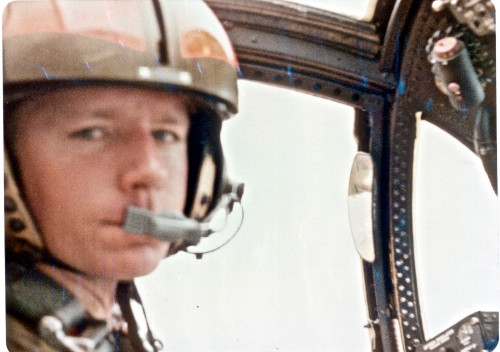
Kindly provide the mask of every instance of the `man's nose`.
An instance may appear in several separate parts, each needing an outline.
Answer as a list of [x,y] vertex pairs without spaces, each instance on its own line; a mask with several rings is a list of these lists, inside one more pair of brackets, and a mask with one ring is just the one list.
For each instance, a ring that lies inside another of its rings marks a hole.
[[152,134],[147,131],[136,131],[125,139],[121,153],[123,153],[123,160],[121,180],[121,187],[126,191],[132,191],[142,189],[158,189],[166,182],[167,176],[167,168],[166,164],[162,159]]

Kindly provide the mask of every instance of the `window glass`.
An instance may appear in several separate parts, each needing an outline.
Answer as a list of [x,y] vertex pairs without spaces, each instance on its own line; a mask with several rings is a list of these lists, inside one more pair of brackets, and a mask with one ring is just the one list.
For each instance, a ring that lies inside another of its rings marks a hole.
[[167,351],[343,351],[370,351],[365,305],[361,264],[353,243],[348,221],[347,200],[348,181],[352,161],[357,149],[353,135],[354,109],[330,101],[288,90],[242,80],[240,84],[241,112],[233,119],[224,123],[223,136],[230,177],[246,183],[243,201],[245,216],[240,233],[225,247],[198,260],[182,252],[164,261],[159,270],[139,282],[150,319],[165,342]]
[[414,235],[419,295],[426,338],[431,338],[476,311],[499,311],[499,281],[498,212],[497,199],[479,159],[476,155],[452,137],[434,125],[424,121],[420,124],[415,165],[414,218]]
[[[372,12],[377,0],[352,0],[348,1],[342,0],[289,0],[289,2],[295,3],[329,11],[369,21],[372,16],[371,12]],[[261,0],[264,1],[269,1],[267,0]]]

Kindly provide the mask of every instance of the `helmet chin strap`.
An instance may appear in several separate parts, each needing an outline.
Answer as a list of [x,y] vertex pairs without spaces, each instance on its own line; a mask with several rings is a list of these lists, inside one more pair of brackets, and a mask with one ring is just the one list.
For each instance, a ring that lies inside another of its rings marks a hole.
[[227,193],[223,194],[220,201],[202,222],[189,218],[179,212],[154,213],[148,210],[132,206],[128,207],[124,225],[125,231],[129,233],[140,234],[153,236],[163,241],[174,243],[181,240],[185,241],[190,246],[197,245],[200,241],[202,237],[206,237],[217,231],[211,228],[210,224],[214,217],[220,210],[225,210],[226,217],[232,212],[235,203],[241,203],[245,185],[241,183],[229,184],[229,189]]

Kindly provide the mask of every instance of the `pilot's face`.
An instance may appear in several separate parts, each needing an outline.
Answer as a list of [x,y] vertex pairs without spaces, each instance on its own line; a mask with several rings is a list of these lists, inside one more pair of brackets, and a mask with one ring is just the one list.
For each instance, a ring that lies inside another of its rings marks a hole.
[[54,91],[23,103],[15,114],[17,135],[14,148],[18,163],[25,198],[50,253],[63,262],[88,274],[121,280],[134,278],[151,272],[165,256],[170,245],[149,236],[129,234],[122,229],[127,206],[134,205],[158,212],[183,210],[186,197],[188,168],[187,141],[190,123],[186,104],[181,97],[169,93],[127,88],[94,87],[90,88],[76,88]]

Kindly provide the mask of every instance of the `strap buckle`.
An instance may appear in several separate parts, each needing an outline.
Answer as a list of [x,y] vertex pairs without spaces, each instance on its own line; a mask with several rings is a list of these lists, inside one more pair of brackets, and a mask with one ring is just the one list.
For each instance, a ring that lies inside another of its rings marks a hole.
[[68,335],[68,332],[75,328],[85,320],[87,320],[83,306],[75,299],[59,309],[52,315],[47,315],[41,318],[38,327],[40,335],[45,342],[56,349],[66,352],[87,352],[98,351],[106,337],[111,331],[105,322],[89,322],[83,331],[77,336]]

